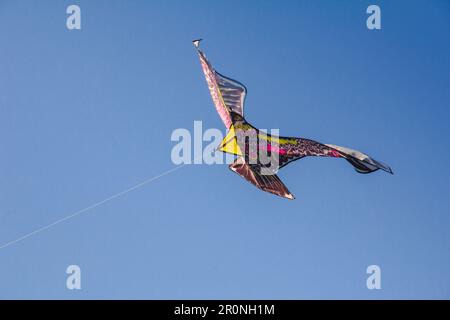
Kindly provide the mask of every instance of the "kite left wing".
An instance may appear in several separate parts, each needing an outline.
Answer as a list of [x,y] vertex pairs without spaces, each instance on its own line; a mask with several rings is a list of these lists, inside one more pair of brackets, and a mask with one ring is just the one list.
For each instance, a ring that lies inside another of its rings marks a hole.
[[198,52],[202,67],[215,107],[226,127],[229,129],[232,123],[230,114],[233,112],[242,116],[243,116],[244,101],[247,91],[246,87],[241,83],[223,75],[214,70],[214,69],[199,46],[201,40],[194,40],[193,42]]

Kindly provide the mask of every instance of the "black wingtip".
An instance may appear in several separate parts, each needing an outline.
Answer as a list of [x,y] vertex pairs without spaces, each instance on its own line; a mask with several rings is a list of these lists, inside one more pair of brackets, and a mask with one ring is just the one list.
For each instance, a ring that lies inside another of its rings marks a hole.
[[389,167],[385,168],[380,168],[383,170],[388,173],[392,175],[394,175],[394,174],[393,170]]

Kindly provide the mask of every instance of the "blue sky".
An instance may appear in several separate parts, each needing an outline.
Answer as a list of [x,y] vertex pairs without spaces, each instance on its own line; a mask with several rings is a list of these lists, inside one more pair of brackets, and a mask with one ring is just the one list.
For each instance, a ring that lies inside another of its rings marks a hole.
[[[1,1],[0,6],[0,89],[0,244],[7,243],[174,167],[170,157],[172,131],[177,128],[193,129],[194,120],[202,120],[204,128],[224,128],[213,106],[191,40],[202,36],[203,48],[218,71],[244,82],[249,91],[246,103],[246,118],[260,128],[279,128],[282,135],[299,136],[358,149],[392,166],[395,176],[379,172],[368,175],[358,175],[346,161],[320,158],[303,159],[283,169],[279,175],[298,199],[289,201],[263,193],[229,171],[226,165],[188,165],[142,187],[0,250],[0,298],[63,299],[119,298],[132,299],[232,298],[275,299],[347,298],[368,299],[450,298],[450,237],[449,162],[450,4],[437,1],[45,1]],[[366,7],[378,3],[382,13],[382,30],[371,31],[366,28]],[[66,268],[75,263],[82,269],[82,290],[66,290]],[[366,289],[366,266],[378,264],[382,271],[382,290]],[[66,6],[77,3],[81,8],[82,30],[66,29]]]

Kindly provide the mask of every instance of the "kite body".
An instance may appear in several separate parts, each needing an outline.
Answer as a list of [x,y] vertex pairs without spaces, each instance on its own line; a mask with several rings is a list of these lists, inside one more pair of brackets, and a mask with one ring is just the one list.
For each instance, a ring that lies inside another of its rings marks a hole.
[[244,119],[244,103],[247,90],[242,83],[222,75],[214,69],[199,46],[201,39],[193,42],[197,50],[212,99],[218,113],[228,130],[227,135],[219,146],[219,150],[236,155],[237,159],[231,164],[229,168],[260,189],[288,199],[294,199],[294,197],[276,174],[278,170],[293,161],[309,156],[341,158],[347,160],[360,173],[370,173],[381,169],[389,173],[393,173],[390,167],[376,160],[361,152],[344,147],[328,144],[324,144],[308,139],[293,137],[281,137],[268,134],[254,127]]

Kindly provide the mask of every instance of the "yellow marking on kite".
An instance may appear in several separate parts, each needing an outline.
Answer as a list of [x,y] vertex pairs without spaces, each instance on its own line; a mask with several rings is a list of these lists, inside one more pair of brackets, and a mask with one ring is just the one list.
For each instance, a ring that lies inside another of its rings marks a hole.
[[247,124],[235,124],[235,128],[238,129],[245,130],[243,131],[248,130],[253,130],[255,129],[251,126]]
[[234,126],[232,125],[226,136],[222,141],[219,147],[220,151],[236,155],[243,156],[243,154],[237,142]]
[[294,139],[286,139],[278,137],[273,137],[265,135],[260,135],[262,134],[258,135],[258,138],[263,139],[270,142],[274,142],[278,144],[294,144],[294,145],[298,143],[298,141]]
[[[274,137],[269,136],[266,134],[260,134],[262,133],[258,134],[258,138],[265,140],[269,142],[274,142],[280,144],[291,144],[295,145],[299,142],[295,139],[283,138],[272,136]],[[238,129],[245,130],[243,131],[250,130],[255,130],[253,127],[248,124],[235,124],[235,128]]]

